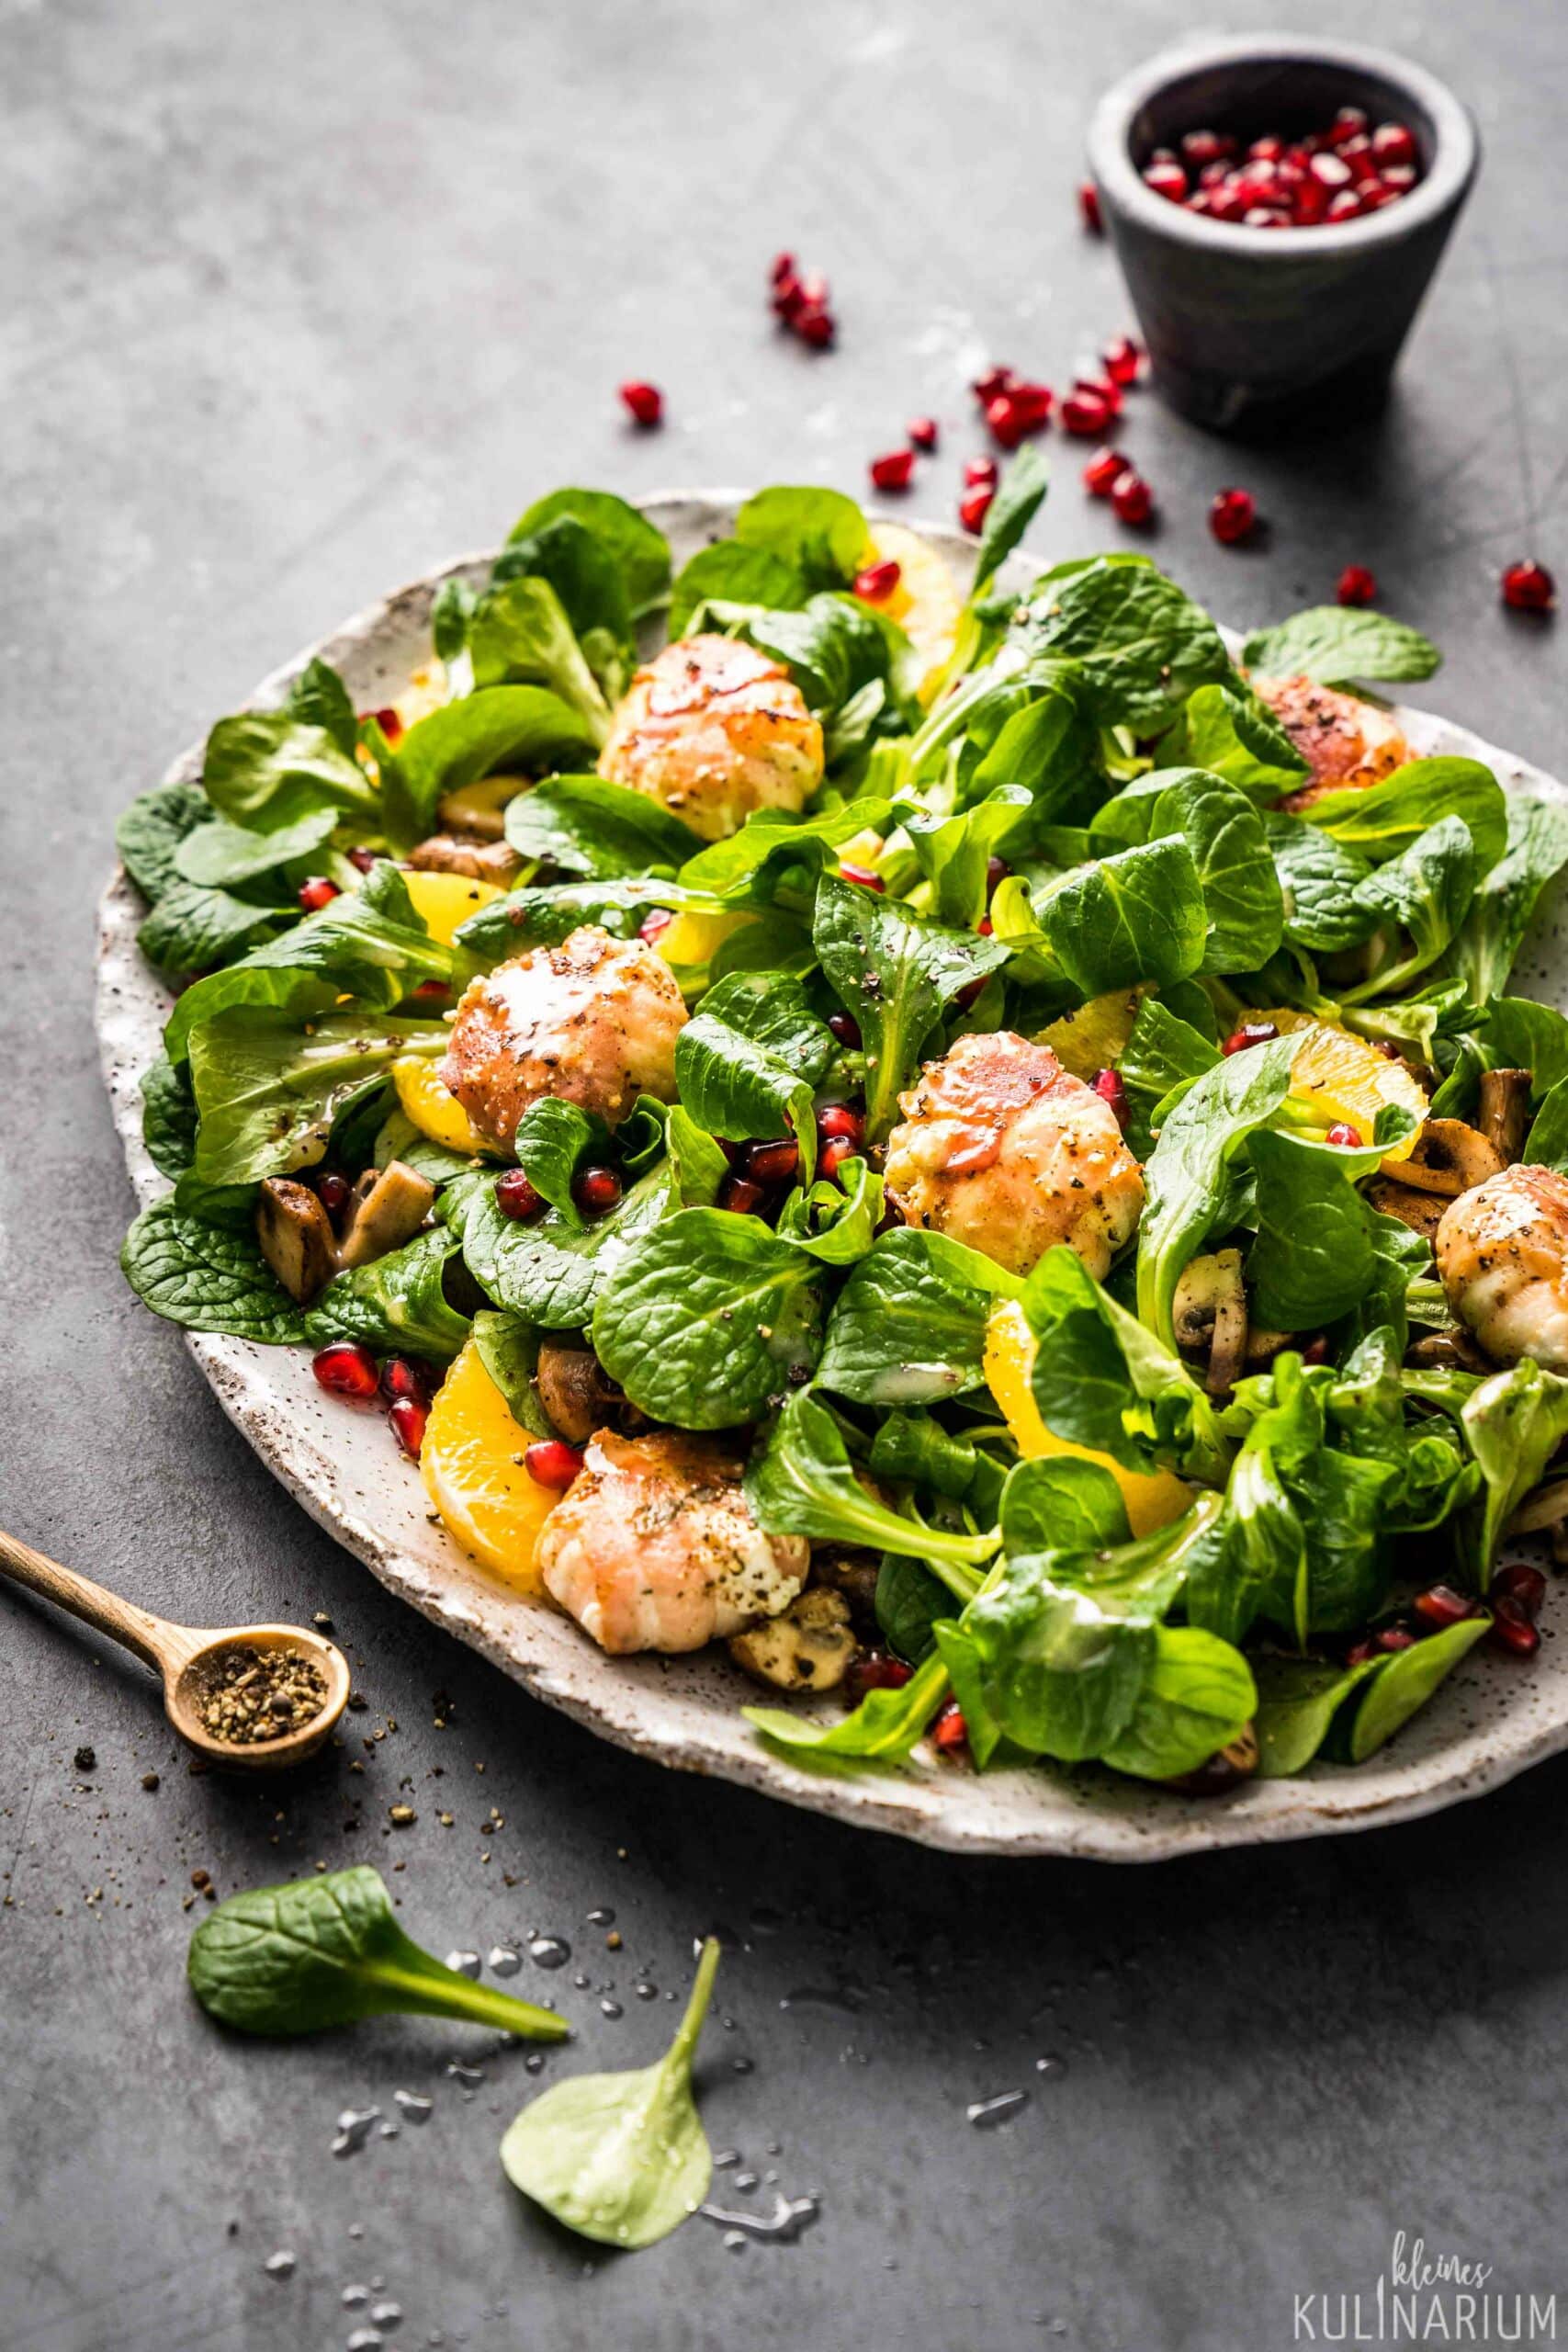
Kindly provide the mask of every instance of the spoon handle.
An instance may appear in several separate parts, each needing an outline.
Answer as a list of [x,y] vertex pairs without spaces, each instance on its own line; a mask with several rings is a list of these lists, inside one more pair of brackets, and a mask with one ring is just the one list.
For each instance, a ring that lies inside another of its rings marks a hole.
[[0,1575],[8,1576],[125,1645],[160,1671],[164,1670],[175,1630],[163,1621],[0,1530]]

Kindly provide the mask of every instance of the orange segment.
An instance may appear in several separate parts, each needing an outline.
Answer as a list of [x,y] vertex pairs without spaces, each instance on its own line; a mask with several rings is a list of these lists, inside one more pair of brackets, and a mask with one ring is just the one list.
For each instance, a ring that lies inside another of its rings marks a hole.
[[[1295,1009],[1270,1009],[1246,1015],[1248,1020],[1270,1022],[1284,1035],[1308,1030],[1315,1032],[1299,1050],[1292,1070],[1292,1098],[1311,1102],[1329,1124],[1342,1121],[1355,1127],[1368,1143],[1372,1140],[1378,1112],[1387,1103],[1401,1105],[1424,1121],[1429,1109],[1427,1096],[1403,1063],[1389,1060],[1368,1040]],[[1404,1161],[1414,1149],[1419,1129],[1407,1139],[1386,1153],[1388,1162]]]
[[517,1423],[469,1338],[432,1402],[420,1458],[421,1472],[429,1498],[454,1539],[486,1568],[524,1592],[537,1594],[543,1589],[535,1567],[535,1545],[546,1516],[559,1498],[556,1490],[538,1486],[523,1466],[530,1434]]
[[438,1064],[425,1056],[403,1056],[393,1063],[390,1071],[401,1110],[421,1134],[452,1150],[471,1155],[491,1151],[493,1148],[475,1130],[464,1111],[438,1076]]
[[1135,988],[1095,997],[1076,1011],[1059,1018],[1039,1033],[1035,1042],[1053,1049],[1065,1069],[1083,1080],[1091,1081],[1100,1070],[1116,1065],[1125,1049],[1147,986],[1141,984]]
[[880,522],[872,526],[867,565],[893,560],[901,567],[897,586],[875,607],[902,628],[919,658],[919,696],[928,702],[953,653],[963,604],[945,558],[905,526]]
[[403,876],[414,910],[423,921],[433,939],[444,945],[451,945],[457,927],[479,910],[502,894],[497,886],[474,877],[448,872],[408,870]]
[[1127,1470],[1108,1456],[1056,1436],[1043,1421],[1032,1393],[1031,1379],[1037,1344],[1021,1306],[1015,1300],[999,1303],[988,1319],[984,1358],[985,1375],[1022,1456],[1029,1459],[1069,1455],[1096,1463],[1110,1473],[1121,1489],[1134,1536],[1143,1536],[1168,1524],[1181,1515],[1191,1502],[1193,1490],[1171,1473],[1139,1474]]

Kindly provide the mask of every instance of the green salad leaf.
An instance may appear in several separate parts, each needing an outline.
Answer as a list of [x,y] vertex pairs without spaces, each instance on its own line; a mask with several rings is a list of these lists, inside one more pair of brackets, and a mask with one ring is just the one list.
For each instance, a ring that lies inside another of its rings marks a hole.
[[1242,660],[1249,672],[1275,678],[1303,675],[1327,686],[1347,686],[1360,679],[1389,682],[1420,681],[1434,674],[1442,659],[1431,642],[1409,626],[1368,609],[1336,606],[1305,609],[1277,627],[1252,633],[1244,643]]
[[605,1278],[595,1303],[592,1328],[594,1350],[609,1374],[643,1412],[688,1429],[722,1429],[751,1420],[794,1382],[808,1377],[820,1344],[822,1306],[819,1275],[811,1257],[775,1237],[760,1218],[697,1206],[681,1210],[636,1239]]
[[549,493],[533,503],[519,518],[509,536],[509,545],[537,541],[555,525],[564,520],[576,524],[600,546],[617,569],[631,619],[637,620],[659,609],[668,594],[671,575],[670,548],[664,536],[646,515],[615,493],[570,486]]
[[818,1385],[849,1400],[868,1405],[901,1406],[934,1402],[982,1385],[987,1322],[998,1298],[1017,1296],[1022,1284],[993,1261],[942,1235],[898,1226],[874,1241],[869,1252],[855,1264],[833,1305],[817,1372]]
[[595,775],[554,776],[511,799],[505,812],[506,839],[524,859],[595,879],[645,875],[657,871],[677,872],[701,847],[697,836],[649,796]]
[[801,1389],[790,1397],[747,1469],[746,1490],[755,1518],[766,1531],[892,1549],[918,1555],[966,1597],[974,1583],[972,1570],[993,1556],[998,1542],[995,1532],[964,1533],[924,1524],[886,1506],[857,1474],[835,1415],[812,1394]]
[[336,1274],[304,1314],[304,1338],[316,1350],[339,1340],[357,1341],[378,1353],[411,1353],[445,1363],[456,1356],[468,1336],[471,1323],[447,1302],[443,1283],[447,1264],[457,1250],[457,1237],[441,1226],[417,1235],[412,1241],[362,1266]]
[[596,727],[559,696],[537,685],[502,684],[439,707],[417,721],[381,763],[381,821],[395,850],[409,850],[433,831],[441,798],[492,775],[537,775],[558,767],[578,768],[597,751],[601,738]]
[[210,1223],[179,1207],[168,1195],[141,1213],[130,1227],[119,1258],[122,1271],[143,1304],[165,1319],[191,1329],[223,1333],[268,1344],[294,1344],[305,1336],[301,1312],[282,1287],[262,1256],[254,1233]]
[[736,522],[736,538],[745,547],[762,549],[789,566],[809,591],[848,586],[865,559],[870,537],[863,514],[854,502],[836,491],[808,486],[774,486],[756,493],[740,506]]

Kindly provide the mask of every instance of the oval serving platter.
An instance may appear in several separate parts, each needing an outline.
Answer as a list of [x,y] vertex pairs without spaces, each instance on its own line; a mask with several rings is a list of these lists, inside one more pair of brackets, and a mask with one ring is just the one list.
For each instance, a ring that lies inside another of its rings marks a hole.
[[[930,1760],[854,1777],[803,1768],[764,1750],[739,1713],[747,1686],[722,1651],[672,1658],[605,1657],[566,1618],[487,1577],[431,1520],[420,1476],[390,1442],[382,1417],[360,1416],[328,1398],[313,1379],[306,1351],[191,1334],[187,1344],[223,1408],[291,1496],[400,1597],[502,1668],[531,1693],[619,1745],[666,1767],[714,1774],[803,1807],[954,1851],[1149,1860],[1212,1849],[1341,1832],[1416,1816],[1481,1793],[1568,1745],[1568,1645],[1547,1642],[1531,1671],[1479,1650],[1386,1750],[1354,1770],[1317,1764],[1297,1780],[1248,1782],[1229,1797],[1197,1801],[1087,1768],[1032,1767],[979,1776]],[[167,1190],[141,1143],[141,1075],[155,1057],[172,999],[135,944],[144,905],[121,872],[101,900],[96,1018],[104,1074],[140,1205]],[[443,565],[357,616],[267,677],[250,699],[267,707],[317,655],[341,671],[357,708],[386,705],[429,656],[430,605],[442,581],[456,573],[481,585],[494,557],[487,552]],[[1457,753],[1484,761],[1504,783],[1568,798],[1564,786],[1434,715],[1397,707],[1394,712],[1417,754]],[[669,537],[677,567],[699,547],[731,531],[741,492],[664,494],[640,503]],[[1525,944],[1513,983],[1518,991],[1568,1002],[1568,902],[1555,890]],[[973,564],[974,543],[939,526],[915,526],[963,577]],[[198,779],[203,746],[194,746],[169,768],[164,782]],[[1036,564],[1016,554],[1002,574],[1009,585],[1027,586]]]

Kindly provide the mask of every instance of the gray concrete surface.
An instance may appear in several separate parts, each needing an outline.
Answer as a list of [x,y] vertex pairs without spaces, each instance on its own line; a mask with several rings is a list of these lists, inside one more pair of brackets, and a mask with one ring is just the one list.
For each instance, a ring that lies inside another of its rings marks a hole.
[[[878,1841],[626,1759],[555,1717],[395,1603],[288,1503],[224,1421],[174,1333],[141,1315],[114,1268],[129,1198],[98,1085],[89,1019],[94,910],[117,808],[279,658],[435,557],[493,537],[542,489],[819,478],[860,489],[864,461],[922,409],[950,428],[910,509],[949,513],[971,432],[965,364],[993,355],[1055,378],[1124,316],[1111,262],[1073,220],[1081,128],[1096,90],[1183,24],[1172,0],[730,7],[603,0],[435,11],[401,0],[227,8],[187,0],[0,0],[0,445],[4,685],[4,1382],[0,1437],[3,1522],[159,1609],[209,1622],[326,1609],[352,1653],[378,1740],[278,1795],[186,1774],[142,1679],[21,1600],[1,1600],[0,2348],[15,2352],[326,2352],[367,2322],[342,2290],[377,2278],[403,2312],[397,2345],[708,2347],[1267,2352],[1292,2343],[1297,2293],[1372,2291],[1396,2231],[1495,2267],[1495,2289],[1562,2288],[1568,1762],[1446,1817],[1376,1837],[1138,1872],[958,1861]],[[1135,401],[1125,430],[1165,507],[1160,554],[1226,617],[1271,618],[1325,593],[1353,557],[1448,650],[1433,702],[1547,765],[1562,763],[1563,638],[1498,612],[1496,569],[1530,547],[1565,571],[1562,86],[1568,17],[1533,5],[1319,0],[1313,21],[1413,50],[1474,103],[1491,150],[1483,180],[1381,426],[1235,454]],[[385,2024],[306,2046],[238,2047],[204,2024],[181,1981],[193,1868],[223,1890],[359,1855],[399,1863],[405,1919],[439,1951],[536,1928],[570,1937],[589,1985],[552,1980],[581,2032],[573,2064],[630,2064],[653,2051],[671,2015],[631,1988],[683,1982],[694,1932],[717,1923],[732,1939],[704,2070],[712,2140],[823,2207],[797,2245],[730,2251],[705,2220],[644,2256],[589,2260],[505,2188],[495,2142],[532,2083],[519,2052],[491,2053],[470,2098],[446,2066],[475,2052],[461,2029]],[[774,338],[761,300],[767,259],[784,243],[832,274],[842,347],[820,360]],[[427,2090],[433,2120],[334,2161],[334,2113]],[[1230,480],[1251,485],[1273,528],[1258,549],[1226,553],[1201,527],[1208,495]],[[1035,542],[1057,555],[1093,547],[1105,528],[1066,461]],[[666,386],[668,429],[639,437],[620,423],[613,386],[633,373]],[[967,2103],[1014,2087],[1032,2095],[1011,2123],[971,2129]],[[401,1793],[421,1816],[392,1850],[378,1826]],[[1227,27],[1270,21],[1275,0],[1229,0]]]

